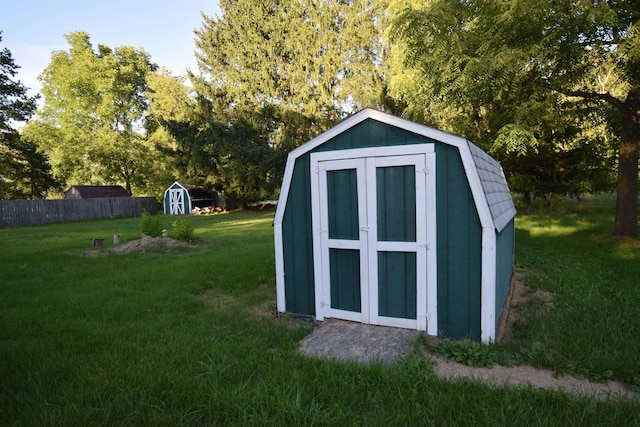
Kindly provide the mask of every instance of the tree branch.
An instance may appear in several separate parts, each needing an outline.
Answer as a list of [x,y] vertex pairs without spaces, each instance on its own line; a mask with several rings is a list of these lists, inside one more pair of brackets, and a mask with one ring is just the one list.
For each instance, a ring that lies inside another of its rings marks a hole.
[[552,89],[558,92],[568,96],[580,97],[588,99],[602,100],[610,104],[622,112],[624,109],[624,103],[609,93],[603,93],[584,91],[576,91],[557,89]]

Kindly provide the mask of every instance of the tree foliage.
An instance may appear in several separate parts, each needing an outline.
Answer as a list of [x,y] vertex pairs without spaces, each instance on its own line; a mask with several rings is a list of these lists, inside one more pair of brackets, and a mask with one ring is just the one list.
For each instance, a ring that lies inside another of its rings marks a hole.
[[196,89],[205,96],[220,88],[225,88],[225,95],[234,102],[255,105],[275,104],[307,115],[334,121],[343,117],[345,112],[377,103],[380,96],[382,76],[380,66],[382,59],[383,2],[368,0],[308,1],[286,0],[282,1],[224,0],[219,3],[223,14],[217,19],[205,16],[202,28],[196,32],[197,57],[205,80]]
[[86,32],[76,32],[65,35],[70,47],[68,51],[53,51],[50,63],[40,77],[43,84],[44,105],[38,113],[38,119],[25,128],[25,133],[49,153],[55,173],[63,182],[102,183],[123,183],[131,194],[133,186],[144,188],[149,177],[153,172],[153,162],[155,151],[144,136],[142,125],[148,106],[146,76],[156,68],[145,51],[123,46],[112,49],[105,45],[98,45],[95,51]]
[[[394,43],[393,54],[399,67],[390,83],[392,95],[400,97],[407,105],[407,114],[458,130],[462,129],[485,145],[495,138],[494,151],[510,164],[514,175],[535,178],[537,173],[529,169],[534,166],[548,178],[567,163],[575,170],[556,181],[560,192],[573,192],[561,186],[571,180],[569,188],[596,187],[606,178],[602,173],[609,165],[605,156],[611,146],[618,146],[617,159],[618,163],[616,221],[614,233],[620,235],[637,235],[638,157],[640,149],[640,41],[638,23],[640,4],[633,0],[595,0],[591,1],[553,0],[528,1],[524,0],[435,0],[426,2],[398,0],[390,6],[391,24],[387,34]],[[595,169],[593,175],[583,173],[587,167]]]
[[148,182],[148,189],[150,193],[161,197],[168,184],[176,180],[189,181],[177,151],[178,145],[175,138],[169,131],[168,122],[188,122],[193,114],[194,105],[189,88],[185,83],[185,77],[174,76],[162,66],[160,69],[147,75],[147,97],[149,101],[149,107],[146,114],[144,123],[147,142],[158,154],[153,160],[153,167],[155,179]]
[[287,153],[345,116],[347,112],[377,103],[382,93],[382,7],[381,3],[368,0],[344,1],[286,1],[224,0],[219,3],[223,15],[217,18],[204,16],[203,27],[195,32],[199,73],[189,75],[195,94],[193,114],[187,121],[174,120],[168,127],[178,143],[174,155],[183,163],[191,180],[224,190],[228,199],[235,199],[242,205],[273,194],[280,184]]
[[[19,66],[15,64],[11,53],[6,47],[0,50],[0,198],[6,199],[23,198],[41,198],[49,188],[56,188],[60,185],[53,178],[47,156],[43,153],[37,150],[36,144],[26,138],[22,138],[17,130],[12,126],[16,122],[27,121],[32,115],[36,108],[36,97],[27,95],[27,89],[20,81],[14,80]],[[0,31],[0,41],[2,40]]]

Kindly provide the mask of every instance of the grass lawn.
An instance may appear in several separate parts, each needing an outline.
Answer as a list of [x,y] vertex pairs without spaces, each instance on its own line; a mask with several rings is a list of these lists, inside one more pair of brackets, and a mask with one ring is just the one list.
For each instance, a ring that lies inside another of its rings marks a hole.
[[[0,229],[0,425],[313,425],[640,425],[639,403],[582,399],[556,391],[491,387],[463,380],[451,383],[434,376],[431,362],[416,351],[391,367],[348,364],[304,358],[297,354],[298,342],[312,329],[309,323],[275,316],[275,298],[272,211],[249,211],[226,215],[188,218],[198,240],[196,247],[117,254],[108,252],[113,234],[121,234],[123,243],[140,237],[138,218]],[[517,265],[526,269],[531,286],[554,294],[554,306],[547,314],[517,327],[514,343],[495,348],[505,360],[553,367],[562,372],[624,379],[629,384],[640,383],[640,248],[638,243],[617,242],[609,238],[613,213],[607,209],[594,208],[577,215],[533,215],[517,218]],[[91,249],[91,238],[105,238],[105,248]],[[160,217],[169,230],[173,218]]]

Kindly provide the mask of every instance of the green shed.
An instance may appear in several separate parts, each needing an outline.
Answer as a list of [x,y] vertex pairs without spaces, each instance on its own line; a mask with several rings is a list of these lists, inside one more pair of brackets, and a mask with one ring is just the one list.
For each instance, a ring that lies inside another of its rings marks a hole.
[[515,208],[500,164],[467,139],[372,109],[364,109],[289,153],[274,222],[277,296],[278,311],[314,317],[318,322],[328,318],[337,318],[370,324],[417,329],[434,335],[488,342],[495,340],[497,327],[513,273]]

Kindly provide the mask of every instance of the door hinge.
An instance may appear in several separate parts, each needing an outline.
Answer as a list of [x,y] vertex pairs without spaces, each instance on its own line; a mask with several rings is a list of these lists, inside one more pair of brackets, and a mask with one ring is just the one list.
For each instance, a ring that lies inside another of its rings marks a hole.
[[419,248],[423,248],[427,250],[427,251],[430,250],[430,246],[429,242],[426,242],[426,243],[418,245]]
[[429,175],[429,169],[430,168],[426,167],[422,169],[420,169],[416,172],[421,173],[422,173],[426,175]]
[[360,226],[360,231],[368,232],[370,231],[370,227],[368,226]]

